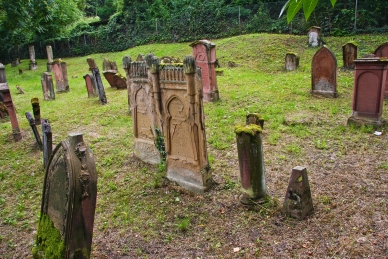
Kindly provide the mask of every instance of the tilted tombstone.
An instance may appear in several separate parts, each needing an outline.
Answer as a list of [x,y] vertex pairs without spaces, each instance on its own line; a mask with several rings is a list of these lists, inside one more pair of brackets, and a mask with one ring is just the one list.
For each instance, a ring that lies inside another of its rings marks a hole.
[[52,72],[53,66],[53,54],[52,47],[49,45],[47,45],[46,48],[47,56],[48,60],[47,65],[47,72]]
[[285,67],[286,71],[292,71],[296,70],[299,66],[299,56],[295,53],[287,53],[285,57]]
[[32,98],[31,101],[33,112],[35,123],[36,125],[40,125],[41,124],[40,109],[39,99],[36,97],[34,98]]
[[87,62],[95,80],[96,85],[99,98],[101,104],[105,104],[107,103],[107,99],[105,93],[104,87],[102,82],[98,67],[97,67],[95,62],[93,58],[87,58]]
[[216,45],[208,40],[200,40],[190,44],[193,50],[193,55],[195,58],[197,66],[202,69],[201,74],[202,72],[203,100],[206,102],[211,102],[219,100],[219,93],[217,83],[216,71],[215,70],[217,62],[216,53]]
[[29,48],[30,61],[29,65],[29,69],[32,70],[36,70],[38,67],[38,65],[35,59],[35,53],[34,46],[30,45]]
[[160,71],[161,96],[163,115],[163,132],[167,157],[166,161],[167,175],[169,179],[190,190],[198,193],[202,193],[208,189],[212,183],[212,179],[211,172],[208,160],[202,98],[202,86],[200,68],[197,69],[194,57],[189,56],[184,59],[183,66],[178,64],[164,66]]
[[20,94],[24,94],[25,93],[21,87],[17,85],[16,87]]
[[311,192],[308,179],[307,171],[305,167],[297,166],[292,169],[292,171],[284,201],[282,213],[287,216],[300,220],[304,219],[314,211],[312,199]]
[[52,75],[48,72],[44,72],[41,77],[42,91],[43,89],[44,100],[54,100],[55,98],[55,94],[53,82]]
[[107,70],[102,72],[105,78],[108,82],[111,87],[116,87],[115,82],[115,81],[114,77],[117,72],[118,71]]
[[312,89],[310,93],[327,97],[333,97],[333,98],[337,97],[337,61],[335,56],[330,49],[325,46],[317,51],[314,56],[312,62]]
[[42,119],[42,124],[41,122],[42,128],[42,136],[43,156],[43,160],[44,168],[48,167],[47,166],[52,153],[52,136],[51,127],[49,122],[48,119]]
[[130,101],[131,92],[130,91],[131,87],[130,68],[132,61],[130,57],[130,56],[127,55],[123,57],[122,61],[122,65],[124,70],[126,74],[126,83],[127,87],[128,103],[129,114],[131,114]]
[[343,56],[343,67],[349,69],[354,69],[355,65],[353,61],[356,59],[357,59],[357,44],[354,42],[348,42],[342,46]]
[[91,97],[98,97],[98,93],[94,76],[92,75],[94,74],[86,74],[86,75],[82,77],[85,79],[86,87],[89,99]]
[[5,69],[4,65],[0,63],[0,92],[2,95],[4,105],[7,107],[7,112],[11,122],[12,128],[13,140],[18,141],[22,139],[22,137],[18,123],[16,112],[13,103],[10,90],[8,84],[6,80]]
[[[374,50],[374,55],[377,57],[381,57],[388,58],[388,42],[386,42],[377,47],[375,51]],[[384,89],[384,97],[387,98],[388,98],[388,80],[387,78],[386,83]],[[387,73],[386,77],[388,78],[388,70]]]
[[114,76],[114,84],[117,89],[126,89],[127,87],[126,78],[121,75],[122,74],[116,73]]
[[55,77],[56,85],[56,89],[58,93],[70,91],[68,80],[67,71],[67,67],[66,62],[65,62],[61,60],[55,60],[53,63],[53,72]]
[[36,125],[35,121],[30,112],[26,112],[25,115],[27,119],[28,120],[34,135],[36,142],[38,145],[41,150],[42,148],[42,142],[38,131]]
[[353,109],[352,115],[348,120],[348,124],[363,125],[371,125],[376,128],[381,126],[386,122],[382,117],[384,98],[384,89],[386,84],[388,67],[388,60],[374,57],[375,58],[362,58],[354,60],[355,65],[353,98],[352,111]]
[[68,259],[79,258],[90,258],[92,241],[94,218],[96,204],[97,188],[97,176],[94,158],[91,151],[85,144],[83,140],[82,134],[75,133],[69,135],[68,139],[59,143],[53,152],[46,170],[42,200],[41,213],[36,240],[36,246],[33,250],[34,258],[64,258]]

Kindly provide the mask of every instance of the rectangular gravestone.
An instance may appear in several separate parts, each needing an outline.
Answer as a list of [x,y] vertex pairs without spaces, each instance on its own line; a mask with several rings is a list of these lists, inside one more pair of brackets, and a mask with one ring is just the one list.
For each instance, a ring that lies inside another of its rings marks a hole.
[[[386,42],[377,47],[375,51],[374,50],[374,54],[377,58],[378,57],[388,58],[388,42]],[[388,70],[387,73],[386,77],[387,77],[386,83],[384,89],[384,97],[387,98],[388,98]]]
[[354,69],[355,65],[354,60],[357,59],[357,44],[354,42],[348,42],[342,46],[343,56],[343,67],[349,69]]
[[41,77],[42,91],[43,89],[44,100],[54,100],[55,98],[55,94],[53,82],[52,76],[50,73],[46,72],[44,72]]
[[35,59],[35,53],[34,46],[30,45],[32,46],[29,46],[29,52],[30,58],[29,69],[32,70],[36,70],[38,67],[38,65]]
[[104,87],[102,82],[98,67],[97,67],[95,62],[93,58],[87,58],[87,62],[89,66],[89,67],[92,72],[96,85],[99,98],[101,104],[105,104],[107,103],[107,99],[105,93]]
[[42,148],[42,142],[38,131],[36,125],[35,121],[30,112],[26,112],[25,115],[27,119],[28,120],[34,135],[36,142],[38,145],[41,150]]
[[33,249],[33,254],[34,258],[81,258],[86,259],[90,258],[93,232],[94,217],[96,205],[97,189],[97,175],[94,158],[92,152],[85,144],[83,140],[82,134],[75,133],[69,135],[69,138],[57,145],[52,155],[46,170],[42,199],[41,214],[37,232],[36,245]]
[[288,71],[292,71],[296,70],[299,66],[299,56],[295,53],[287,53],[285,57],[285,70]]
[[47,65],[47,72],[52,72],[53,68],[53,54],[52,47],[49,45],[47,45],[46,48],[47,56],[48,60]]
[[326,97],[330,97],[334,98],[337,97],[337,61],[335,56],[331,50],[324,46],[317,51],[314,56],[312,62],[312,88],[311,93],[314,95],[318,95]]
[[48,167],[47,166],[52,153],[52,136],[51,127],[49,121],[46,119],[42,119],[42,124],[41,122],[42,130],[42,136],[43,156],[43,160],[44,168]]
[[66,92],[70,90],[68,80],[67,71],[67,67],[66,62],[65,62],[61,60],[57,60],[53,62],[53,71],[56,83],[56,87],[57,93]]
[[86,75],[82,77],[85,79],[86,87],[89,99],[91,97],[98,97],[98,93],[95,79],[93,75],[94,74],[86,74]]

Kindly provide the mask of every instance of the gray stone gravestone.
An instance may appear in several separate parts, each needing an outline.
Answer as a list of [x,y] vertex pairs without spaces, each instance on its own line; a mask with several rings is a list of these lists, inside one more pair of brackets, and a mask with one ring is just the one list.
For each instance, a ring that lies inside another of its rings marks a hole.
[[55,94],[53,82],[52,76],[50,73],[46,72],[44,72],[41,77],[42,91],[43,89],[44,100],[54,100],[55,98]]
[[286,71],[292,71],[296,70],[299,66],[299,56],[295,53],[287,53],[285,57],[285,67]]
[[93,58],[87,58],[87,62],[89,66],[89,67],[92,72],[96,85],[99,98],[101,104],[105,104],[107,103],[107,99],[105,93],[104,87],[102,82],[98,67],[97,67],[95,62]]
[[34,46],[30,45],[29,48],[30,61],[29,65],[29,69],[32,70],[36,70],[38,67],[38,65],[35,59],[35,53]]
[[43,154],[43,158],[44,168],[48,167],[47,166],[52,153],[52,136],[51,127],[49,121],[46,119],[42,119],[42,124],[41,122],[42,130],[42,138]]
[[46,48],[47,56],[48,60],[47,65],[47,72],[52,72],[53,68],[53,54],[52,47],[49,45],[47,45]]
[[41,150],[42,148],[42,142],[38,131],[36,125],[35,121],[30,112],[26,112],[25,115],[27,119],[28,120],[34,135],[36,142],[38,145]]
[[319,95],[327,97],[331,97],[333,98],[337,97],[337,61],[335,56],[333,52],[325,46],[317,51],[314,56],[312,62],[312,88],[311,93],[315,95]]

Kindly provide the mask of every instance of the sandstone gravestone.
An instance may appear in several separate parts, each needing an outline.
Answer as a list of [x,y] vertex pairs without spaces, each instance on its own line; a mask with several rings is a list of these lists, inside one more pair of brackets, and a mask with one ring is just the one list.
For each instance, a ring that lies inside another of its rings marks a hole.
[[206,139],[202,98],[202,87],[200,69],[197,69],[194,57],[190,56],[184,58],[183,67],[180,65],[165,65],[160,71],[161,96],[163,115],[163,131],[167,156],[166,162],[167,172],[167,177],[171,180],[188,189],[195,192],[202,193],[208,189],[212,183],[212,177],[207,155]]
[[263,149],[261,133],[264,121],[259,114],[249,114],[246,119],[246,125],[239,125],[235,127],[240,171],[240,179],[243,193],[240,199],[240,203],[248,205],[253,204],[259,200],[265,198],[266,192]]
[[285,57],[285,67],[286,71],[292,71],[296,70],[299,66],[299,56],[295,53],[287,53]]
[[70,90],[68,82],[67,69],[67,67],[66,62],[65,62],[61,60],[55,60],[53,63],[53,71],[56,82],[56,87],[57,93],[66,92]]
[[86,75],[82,77],[85,79],[86,87],[89,99],[91,97],[98,97],[98,93],[95,79],[93,75],[94,74],[86,74]]
[[46,48],[47,56],[48,60],[47,65],[47,72],[52,72],[53,66],[53,54],[52,47],[49,45],[47,45]]
[[131,94],[130,90],[131,88],[130,70],[130,66],[132,62],[131,57],[127,55],[123,57],[122,61],[122,65],[124,70],[126,74],[126,80],[127,90],[128,100],[129,114],[131,114],[130,102],[131,96],[130,98]]
[[94,158],[91,151],[85,144],[83,140],[82,134],[70,134],[66,141],[62,141],[55,149],[52,155],[46,170],[42,200],[41,213],[36,240],[36,246],[33,250],[34,258],[66,258],[70,259],[77,258],[90,258],[92,241],[94,218],[96,204],[97,188],[97,176]]
[[217,62],[216,53],[216,45],[208,40],[200,40],[190,44],[193,50],[193,55],[195,58],[197,66],[202,69],[201,73],[202,73],[203,100],[206,102],[218,101],[219,97],[219,93],[217,83],[216,70],[215,70]]
[[376,58],[362,58],[354,60],[355,64],[353,99],[352,109],[353,109],[352,115],[348,120],[348,124],[363,125],[371,125],[375,127],[379,127],[385,123],[385,121],[382,117],[384,98],[384,91],[387,79],[388,61],[387,59],[382,59],[374,57]]
[[35,53],[34,46],[30,45],[32,46],[29,46],[29,52],[30,58],[29,69],[32,70],[36,70],[38,67],[38,65],[35,59]]
[[111,71],[116,73],[117,71],[117,66],[115,62],[113,61],[109,61],[109,59],[105,58],[104,57],[103,66],[103,71]]
[[292,171],[284,201],[282,213],[287,216],[300,220],[304,219],[313,212],[313,205],[311,193],[307,173],[306,167],[297,166],[292,169]]
[[308,36],[308,46],[313,47],[317,47],[321,45],[321,41],[320,37],[321,33],[321,28],[317,26],[313,26],[309,29]]
[[114,76],[114,84],[117,89],[126,89],[127,87],[126,78],[121,75],[120,73],[116,73]]
[[97,87],[97,90],[99,98],[101,104],[105,104],[107,103],[107,99],[105,93],[104,87],[102,82],[98,67],[97,67],[95,62],[93,58],[87,58],[87,62],[92,73]]
[[29,122],[31,128],[33,132],[36,142],[38,145],[41,150],[42,148],[42,142],[38,131],[36,125],[34,118],[33,118],[31,113],[27,112],[26,111],[25,115],[27,119]]
[[315,95],[319,95],[327,97],[337,97],[337,61],[335,56],[330,49],[325,46],[317,51],[314,56],[312,62],[312,88],[311,93]]
[[355,65],[353,61],[356,59],[357,59],[357,44],[354,42],[348,42],[342,46],[343,56],[343,67],[349,69],[354,69]]
[[44,100],[54,100],[55,98],[55,94],[53,82],[52,76],[50,73],[46,72],[44,72],[41,77],[42,91],[43,89]]
[[40,125],[41,123],[40,112],[40,108],[39,99],[35,97],[36,98],[32,98],[31,101],[33,112],[35,123],[36,125]]
[[52,153],[52,136],[51,127],[49,121],[46,119],[42,119],[42,124],[41,122],[42,128],[42,136],[43,156],[43,160],[44,168],[48,167],[47,166]]
[[[377,47],[375,51],[374,50],[374,55],[377,57],[381,57],[388,58],[388,42],[386,42]],[[384,89],[384,97],[387,98],[388,98],[388,80],[387,78],[386,83]],[[388,75],[387,73],[387,77],[388,79]],[[388,74],[388,71],[387,72]]]
[[7,107],[7,112],[11,122],[12,128],[13,140],[18,141],[22,139],[22,137],[19,126],[15,109],[12,99],[8,84],[6,80],[5,69],[4,65],[0,63],[0,93],[1,93],[4,105]]
[[116,87],[115,82],[114,75],[115,77],[116,71],[109,70],[107,71],[103,71],[103,74],[105,78],[108,82],[111,87]]

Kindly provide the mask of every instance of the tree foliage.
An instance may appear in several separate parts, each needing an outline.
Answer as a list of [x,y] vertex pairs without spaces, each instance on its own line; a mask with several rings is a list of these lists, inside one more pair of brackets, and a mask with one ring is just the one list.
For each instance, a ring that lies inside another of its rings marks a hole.
[[[281,10],[279,17],[283,14],[286,9],[287,11],[287,22],[290,23],[297,13],[303,8],[304,15],[306,20],[307,21],[312,13],[315,9],[318,3],[318,0],[288,0]],[[334,6],[337,0],[329,0],[331,3],[334,8]]]

